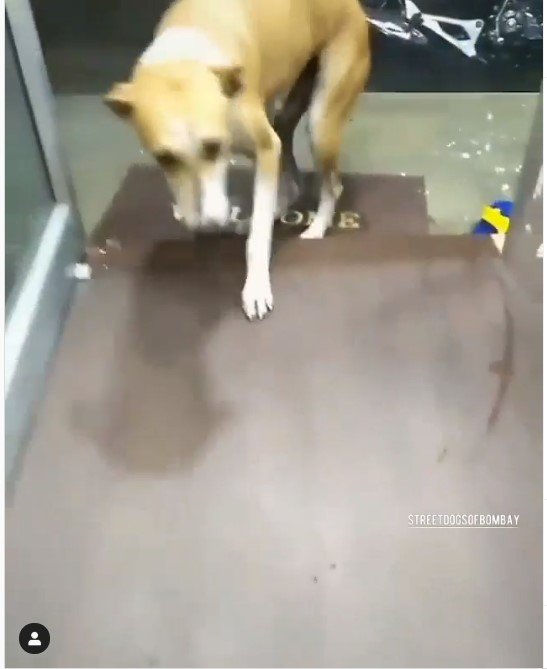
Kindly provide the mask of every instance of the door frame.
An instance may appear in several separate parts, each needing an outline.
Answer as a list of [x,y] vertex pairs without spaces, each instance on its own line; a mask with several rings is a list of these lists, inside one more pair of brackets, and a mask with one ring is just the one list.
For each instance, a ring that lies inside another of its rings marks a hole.
[[515,205],[510,228],[503,249],[502,255],[509,279],[514,288],[518,289],[520,299],[536,309],[542,310],[543,304],[543,140],[543,86],[538,95],[536,111],[530,131],[515,199]]
[[29,0],[6,0],[6,33],[10,31],[15,50],[15,58],[35,128],[35,136],[42,153],[44,165],[51,187],[54,201],[52,210],[30,258],[25,276],[21,278],[5,321],[5,469],[7,479],[19,469],[40,400],[44,392],[47,373],[58,343],[73,294],[75,283],[73,266],[82,259],[85,249],[85,237],[72,186],[61,148],[55,110],[55,101],[47,73],[44,59]]

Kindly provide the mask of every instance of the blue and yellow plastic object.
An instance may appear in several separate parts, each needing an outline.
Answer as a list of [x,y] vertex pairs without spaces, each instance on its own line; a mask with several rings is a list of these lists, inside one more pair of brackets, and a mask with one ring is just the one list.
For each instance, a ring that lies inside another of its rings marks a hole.
[[514,206],[513,202],[500,200],[495,202],[490,206],[486,206],[483,211],[481,219],[472,230],[473,234],[491,235],[496,234],[506,234],[510,227],[510,219],[513,212]]

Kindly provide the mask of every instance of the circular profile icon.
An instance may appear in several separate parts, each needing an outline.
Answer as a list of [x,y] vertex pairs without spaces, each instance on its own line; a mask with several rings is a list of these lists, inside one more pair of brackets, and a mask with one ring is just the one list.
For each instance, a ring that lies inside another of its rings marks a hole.
[[48,647],[50,643],[50,634],[46,627],[38,623],[31,623],[24,626],[21,630],[19,636],[19,642],[22,649],[26,652],[32,654],[38,654],[44,652]]

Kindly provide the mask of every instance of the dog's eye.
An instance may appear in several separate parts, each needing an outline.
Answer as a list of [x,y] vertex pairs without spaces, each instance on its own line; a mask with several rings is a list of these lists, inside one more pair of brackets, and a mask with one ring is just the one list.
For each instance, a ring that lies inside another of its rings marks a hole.
[[166,169],[173,169],[182,166],[182,159],[175,154],[169,151],[162,151],[155,154],[155,158],[162,167]]
[[216,140],[207,140],[203,142],[201,151],[202,159],[206,161],[212,161],[216,160],[219,156],[221,152],[222,147],[220,142]]

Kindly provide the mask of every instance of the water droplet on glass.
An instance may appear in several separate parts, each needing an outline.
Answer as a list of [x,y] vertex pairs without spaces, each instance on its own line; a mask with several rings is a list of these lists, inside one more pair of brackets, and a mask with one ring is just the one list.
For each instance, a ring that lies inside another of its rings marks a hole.
[[503,184],[501,188],[502,192],[507,192],[511,189],[510,188],[509,184]]
[[469,153],[465,152],[463,152],[460,154],[463,159],[469,159],[471,157]]
[[489,152],[491,149],[491,145],[490,143],[486,143],[484,147],[485,151]]
[[488,121],[489,121],[493,120],[493,116],[492,112],[488,112],[486,117]]

